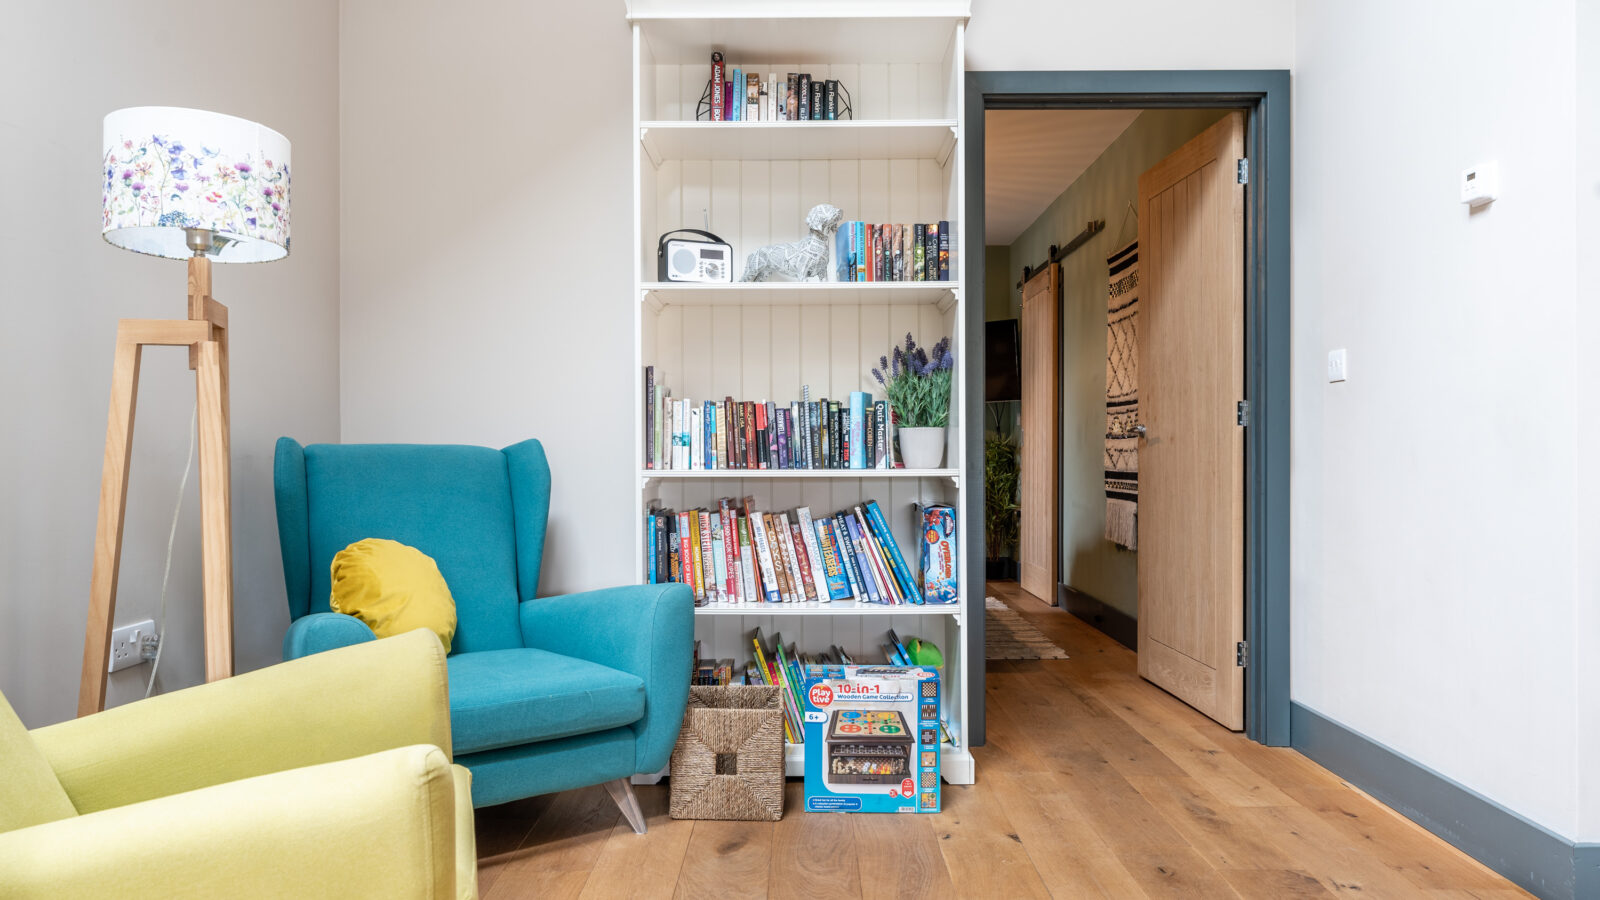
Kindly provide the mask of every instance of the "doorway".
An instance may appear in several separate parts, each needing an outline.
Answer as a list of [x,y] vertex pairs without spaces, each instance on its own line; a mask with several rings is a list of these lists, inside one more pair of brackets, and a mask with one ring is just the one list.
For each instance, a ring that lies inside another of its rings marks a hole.
[[[1287,72],[1162,72],[1044,73],[973,72],[967,74],[966,93],[968,130],[966,218],[969,228],[985,229],[986,112],[990,110],[1215,110],[1238,121],[1238,140],[1250,170],[1237,173],[1246,183],[1239,202],[1243,306],[1240,325],[1242,401],[1239,431],[1239,488],[1235,506],[1241,523],[1238,574],[1244,641],[1238,644],[1239,669],[1224,674],[1241,677],[1242,689],[1234,688],[1247,736],[1269,744],[1288,744],[1287,533],[1288,490],[1287,97]],[[965,266],[968,288],[981,297],[983,285],[996,279],[976,253]],[[982,348],[985,324],[980,304],[969,304],[966,347]],[[1012,259],[1010,280],[1020,264],[1050,280],[1063,245],[1058,244],[1039,265]],[[969,420],[984,421],[982,386],[968,383]],[[984,564],[983,541],[969,541],[968,565]],[[1124,221],[1107,214],[1101,228],[1126,230]],[[968,459],[982,466],[983,447],[968,446]],[[970,521],[968,534],[983,535],[983,522]],[[1021,426],[1025,447],[1032,427]],[[968,473],[979,484],[982,470]]]

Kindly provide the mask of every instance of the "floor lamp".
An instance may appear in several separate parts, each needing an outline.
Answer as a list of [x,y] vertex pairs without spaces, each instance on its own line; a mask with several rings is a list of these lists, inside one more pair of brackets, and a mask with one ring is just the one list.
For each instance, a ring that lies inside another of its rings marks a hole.
[[188,260],[186,320],[121,319],[118,325],[78,709],[80,716],[100,711],[104,703],[121,553],[141,352],[145,346],[185,346],[196,375],[200,481],[205,669],[207,682],[230,676],[233,668],[229,437],[228,310],[211,296],[211,263],[267,262],[287,257],[289,250],[290,142],[279,133],[249,121],[217,113],[170,107],[139,107],[114,111],[103,120],[103,238],[114,246],[155,256]]

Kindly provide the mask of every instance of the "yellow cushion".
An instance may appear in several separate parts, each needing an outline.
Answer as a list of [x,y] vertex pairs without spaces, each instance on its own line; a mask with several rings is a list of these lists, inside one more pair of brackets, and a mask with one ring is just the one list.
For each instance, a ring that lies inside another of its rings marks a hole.
[[4,697],[0,694],[0,774],[0,818],[0,833],[76,816],[77,812],[45,757],[35,745],[29,733]]
[[415,548],[392,540],[369,538],[352,543],[336,555],[331,565],[331,584],[330,607],[333,612],[349,614],[361,620],[380,638],[393,636],[424,627],[436,634],[448,653],[457,622],[453,597],[434,560]]

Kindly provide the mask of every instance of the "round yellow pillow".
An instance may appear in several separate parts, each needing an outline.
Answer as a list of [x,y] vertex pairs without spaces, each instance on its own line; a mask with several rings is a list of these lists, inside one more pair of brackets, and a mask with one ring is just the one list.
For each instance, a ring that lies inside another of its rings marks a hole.
[[415,548],[392,540],[371,538],[354,542],[334,556],[330,569],[331,579],[330,610],[351,615],[362,621],[380,638],[392,636],[425,627],[435,633],[448,653],[457,623],[453,597],[435,561]]

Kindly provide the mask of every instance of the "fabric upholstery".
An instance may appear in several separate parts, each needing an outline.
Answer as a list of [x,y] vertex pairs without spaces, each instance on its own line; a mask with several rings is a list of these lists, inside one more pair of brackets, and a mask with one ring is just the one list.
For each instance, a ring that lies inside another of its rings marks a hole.
[[7,701],[0,694],[0,834],[15,829],[73,817],[77,813],[46,759],[36,747],[27,730]]
[[283,643],[283,659],[290,660],[336,648],[376,640],[375,636],[365,623],[353,617],[336,613],[326,612],[309,614],[291,622]]
[[629,726],[555,740],[526,744],[462,756],[458,760],[473,772],[473,802],[476,807],[495,805],[531,796],[593,785],[635,773],[636,737]]
[[328,612],[329,566],[335,554],[353,542],[374,536],[412,545],[435,560],[454,597],[459,625],[451,647],[456,653],[521,647],[516,618],[517,566],[510,484],[505,455],[484,447],[397,445],[313,445],[304,448],[309,522],[310,612]]
[[310,612],[311,574],[309,551],[309,521],[305,455],[302,446],[290,438],[282,437],[276,443],[274,466],[274,492],[281,553],[291,620],[297,620]]
[[[472,777],[470,771],[457,763],[451,767],[454,787],[453,796],[455,812],[456,851],[455,868],[455,895],[463,900],[474,900],[478,897],[477,884],[477,856],[475,844],[475,816],[471,788]],[[461,835],[474,835],[473,840],[462,840]]]
[[[656,772],[665,766],[676,741],[687,700],[689,681],[683,674],[692,668],[693,638],[693,594],[686,584],[660,584],[617,587],[557,597],[539,598],[522,603],[520,612],[524,639],[529,647],[547,650],[610,666],[638,677],[646,685],[645,714],[631,726],[638,739],[634,772]],[[631,623],[633,627],[618,627],[619,622]]]
[[599,664],[538,649],[515,649],[461,654],[448,659],[452,714],[452,730],[457,752],[463,754],[602,730],[633,723],[643,717],[645,705],[645,684],[639,677]]
[[472,830],[457,831],[456,777],[444,752],[419,744],[341,761],[271,773],[0,834],[0,893],[9,898],[115,897],[120,898],[217,897],[240,898],[457,898],[459,856],[474,855]]
[[438,636],[448,654],[457,622],[452,595],[434,560],[414,547],[381,538],[368,538],[353,543],[335,554],[331,569],[330,612],[353,616],[368,626],[377,637],[390,637],[418,628],[426,628]]
[[412,744],[429,744],[451,753],[447,676],[443,650],[434,634],[421,629],[403,635],[317,655],[114,708],[101,713],[34,730],[31,735],[79,813],[111,808],[282,770],[340,760]]

